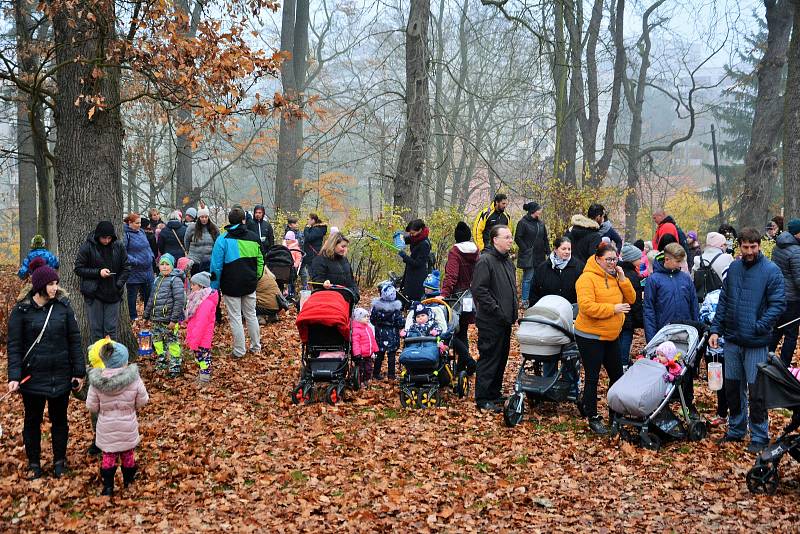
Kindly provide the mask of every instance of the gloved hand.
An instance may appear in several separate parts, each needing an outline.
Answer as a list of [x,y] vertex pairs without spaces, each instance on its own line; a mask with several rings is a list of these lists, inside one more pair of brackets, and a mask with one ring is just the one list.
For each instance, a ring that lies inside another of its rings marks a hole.
[[403,251],[402,249],[398,251],[398,254],[401,258],[405,259],[407,256],[407,254],[404,249]]

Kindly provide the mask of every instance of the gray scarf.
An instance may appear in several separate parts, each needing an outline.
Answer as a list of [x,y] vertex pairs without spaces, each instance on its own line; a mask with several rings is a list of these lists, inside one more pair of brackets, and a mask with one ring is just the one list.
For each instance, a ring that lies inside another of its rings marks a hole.
[[552,251],[550,255],[550,260],[552,264],[554,269],[563,270],[567,265],[572,257],[566,259],[562,259],[557,255],[555,251]]

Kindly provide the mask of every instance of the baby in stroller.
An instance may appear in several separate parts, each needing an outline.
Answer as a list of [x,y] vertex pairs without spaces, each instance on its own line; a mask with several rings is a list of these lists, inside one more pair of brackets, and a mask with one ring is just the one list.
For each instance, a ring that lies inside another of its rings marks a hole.
[[430,309],[421,303],[414,308],[414,322],[408,329],[401,330],[400,337],[436,337],[441,333],[441,329],[438,324]]

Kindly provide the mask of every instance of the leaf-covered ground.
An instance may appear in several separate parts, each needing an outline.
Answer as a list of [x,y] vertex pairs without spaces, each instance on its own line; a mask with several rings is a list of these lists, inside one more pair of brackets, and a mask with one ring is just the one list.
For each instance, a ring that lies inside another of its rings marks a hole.
[[[797,531],[800,467],[790,459],[783,464],[780,492],[774,497],[750,496],[743,480],[754,459],[739,446],[716,447],[717,429],[703,443],[671,444],[655,454],[618,440],[592,437],[572,405],[542,407],[516,429],[505,429],[501,416],[478,414],[472,401],[451,399],[447,408],[411,412],[400,410],[396,385],[384,382],[352,395],[343,405],[293,407],[288,396],[297,376],[300,346],[292,320],[286,319],[261,330],[265,354],[233,362],[227,355],[230,335],[225,327],[218,333],[212,385],[200,391],[194,384],[195,367],[187,361],[184,376],[173,381],[154,374],[151,362],[139,362],[152,402],[139,413],[142,442],[136,453],[142,476],[132,488],[118,491],[112,502],[101,496],[97,461],[83,454],[91,439],[91,424],[83,404],[73,399],[70,406],[69,476],[57,481],[50,476],[34,482],[25,481],[21,399],[17,395],[0,405],[0,531],[35,531],[310,531],[316,529],[358,531],[481,531],[726,530]],[[698,384],[701,410],[710,416],[713,402],[704,385]],[[510,383],[518,365],[516,347],[505,378]],[[49,436],[45,422],[44,464],[50,468]],[[773,414],[773,436],[786,418]],[[6,358],[3,353],[0,374],[5,375]]]

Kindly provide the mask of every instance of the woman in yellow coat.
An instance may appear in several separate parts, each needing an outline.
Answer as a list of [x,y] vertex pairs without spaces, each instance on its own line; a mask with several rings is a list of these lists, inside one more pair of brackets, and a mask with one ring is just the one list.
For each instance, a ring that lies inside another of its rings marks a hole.
[[576,284],[579,312],[575,325],[576,338],[585,372],[585,381],[583,393],[583,404],[584,414],[588,417],[590,429],[597,434],[607,434],[608,430],[597,412],[597,388],[601,366],[605,368],[609,378],[609,386],[619,379],[623,373],[619,347],[619,337],[625,318],[636,298],[635,290],[619,265],[616,247],[611,243],[601,243],[593,256],[588,259],[583,272]]

